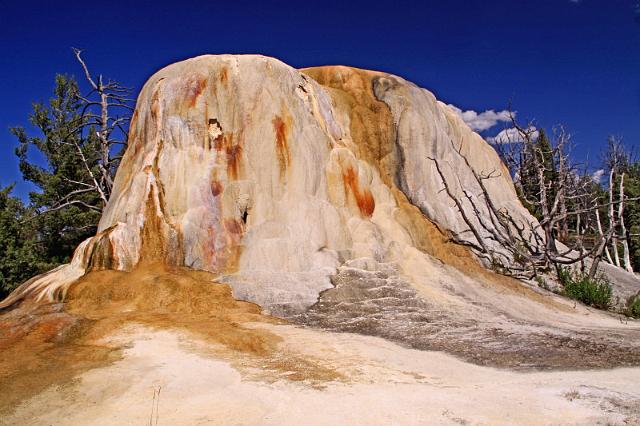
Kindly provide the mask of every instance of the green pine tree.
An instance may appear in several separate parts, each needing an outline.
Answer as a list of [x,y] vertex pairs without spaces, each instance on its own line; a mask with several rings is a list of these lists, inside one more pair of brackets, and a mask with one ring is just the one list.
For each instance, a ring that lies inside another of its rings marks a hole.
[[[628,240],[632,264],[635,271],[640,271],[640,201],[628,201],[625,206],[625,212],[624,216],[629,235]],[[636,162],[628,167],[625,177],[625,196],[631,199],[640,197],[640,163]]]
[[89,136],[83,137],[81,130],[85,124],[79,94],[78,85],[72,77],[57,75],[55,81],[54,95],[47,104],[35,103],[29,121],[39,132],[39,136],[29,136],[23,127],[16,127],[10,130],[18,139],[19,145],[16,149],[21,171],[25,180],[32,182],[39,189],[29,194],[31,205],[38,214],[33,220],[37,223],[40,241],[45,251],[45,256],[48,261],[58,264],[68,261],[75,247],[83,240],[94,234],[104,203],[92,187],[92,176],[98,175],[99,142],[94,130],[85,133]]
[[43,251],[43,246],[39,241],[36,223],[32,220],[36,217],[34,212],[25,206],[19,198],[11,195],[13,185],[0,190],[0,298],[4,297],[17,286],[28,279],[51,268],[54,264],[47,261]]
[[543,178],[546,185],[545,192],[548,200],[552,200],[555,196],[555,189],[553,183],[557,181],[557,165],[555,164],[554,151],[544,129],[540,129],[538,137],[528,148],[523,150],[521,162],[520,176],[521,184],[520,189],[520,198],[527,209],[539,220],[542,218],[542,212],[540,208],[540,180],[534,162],[534,156],[537,161],[545,165],[546,170]]

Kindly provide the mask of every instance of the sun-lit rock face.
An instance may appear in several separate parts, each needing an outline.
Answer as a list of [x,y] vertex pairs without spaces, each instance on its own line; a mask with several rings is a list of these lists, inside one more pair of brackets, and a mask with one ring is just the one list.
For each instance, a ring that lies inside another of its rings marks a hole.
[[347,261],[363,258],[375,262],[395,262],[410,276],[411,260],[417,256],[434,256],[445,262],[450,254],[457,259],[468,255],[464,249],[444,242],[445,238],[431,222],[458,233],[468,228],[448,197],[429,157],[437,158],[455,193],[463,199],[461,187],[478,197],[480,189],[457,149],[478,173],[497,172],[500,176],[487,182],[492,201],[518,218],[528,215],[518,201],[511,181],[495,151],[429,92],[393,75],[344,67],[320,67],[298,71],[277,60],[260,56],[206,55],[170,65],[152,76],[141,91],[130,129],[129,146],[117,174],[113,194],[99,224],[98,235],[76,250],[73,263],[26,283],[1,305],[7,306],[27,294],[51,299],[62,296],[70,283],[89,269],[130,270],[141,262],[155,262],[206,270],[217,274],[220,281],[232,284],[235,296],[283,313],[303,309],[316,301],[320,292],[331,287],[330,277]]

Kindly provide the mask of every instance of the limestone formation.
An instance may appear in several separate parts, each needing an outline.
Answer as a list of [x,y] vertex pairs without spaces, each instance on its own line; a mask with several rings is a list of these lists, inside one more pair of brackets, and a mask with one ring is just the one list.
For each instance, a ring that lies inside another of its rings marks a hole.
[[[71,262],[26,282],[0,304],[0,424],[118,424],[160,421],[168,424],[215,423],[227,418],[242,423],[293,424],[305,423],[637,424],[640,404],[640,323],[584,307],[529,283],[493,273],[466,247],[452,241],[451,235],[465,233],[468,227],[430,158],[436,159],[449,188],[472,221],[491,221],[488,210],[466,198],[483,196],[474,174],[496,176],[483,182],[494,206],[518,221],[534,221],[518,201],[512,182],[494,150],[430,93],[394,75],[339,66],[296,70],[275,59],[259,56],[206,55],[170,65],[151,77],[140,94],[130,128],[129,143],[96,235],[79,245]],[[469,365],[459,359],[486,366],[525,370],[557,369],[561,372],[514,372]],[[488,234],[479,237],[492,251],[502,249]],[[627,367],[626,369],[580,372],[566,369]],[[630,274],[624,281],[627,289],[637,288],[638,280]]]
[[[0,305],[5,307],[26,296],[51,300],[63,297],[69,285],[87,271],[105,269],[130,270],[140,263],[159,263],[209,271],[234,288],[234,295],[280,313],[300,311],[316,301],[320,292],[331,287],[330,278],[344,262],[356,259],[397,264],[405,276],[426,270],[414,262],[433,264],[435,258],[463,269],[478,267],[466,249],[447,242],[447,232],[464,233],[467,227],[450,198],[442,191],[443,185],[429,157],[437,158],[458,196],[464,188],[475,194],[481,192],[458,151],[467,158],[477,173],[498,172],[499,177],[486,182],[493,203],[517,219],[531,219],[518,200],[510,178],[494,149],[430,92],[394,75],[339,66],[296,70],[275,59],[261,56],[205,55],[171,65],[152,75],[140,94],[130,129],[129,146],[116,177],[113,193],[99,225],[98,234],[78,247],[72,262],[26,283]],[[472,205],[463,204],[473,217]]]

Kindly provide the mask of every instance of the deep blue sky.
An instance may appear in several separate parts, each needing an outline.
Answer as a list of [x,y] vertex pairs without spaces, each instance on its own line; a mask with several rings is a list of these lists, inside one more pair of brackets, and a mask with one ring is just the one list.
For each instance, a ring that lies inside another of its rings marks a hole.
[[[277,57],[295,67],[329,64],[342,64],[392,72],[433,91],[438,98],[467,110],[504,109],[511,100],[521,118],[534,118],[541,127],[562,123],[573,133],[581,155],[595,160],[608,134],[622,135],[629,146],[640,145],[640,25],[633,12],[639,0],[441,0],[369,2],[347,1],[244,2],[239,0],[179,2],[113,1],[97,2],[5,0],[0,8],[0,186],[17,181],[17,193],[24,196],[31,187],[22,182],[13,152],[16,143],[7,128],[25,123],[33,101],[49,98],[55,73],[81,74],[69,47],[83,47],[89,67],[138,90],[151,73],[170,63],[204,53],[259,53]],[[488,133],[500,131],[498,125]]]

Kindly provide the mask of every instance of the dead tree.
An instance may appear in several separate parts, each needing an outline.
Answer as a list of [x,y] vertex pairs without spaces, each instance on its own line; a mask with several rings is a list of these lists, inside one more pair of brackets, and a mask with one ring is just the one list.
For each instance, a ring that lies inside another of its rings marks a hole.
[[[603,250],[596,250],[597,255],[593,261],[597,264],[604,255],[609,263],[632,272],[628,241],[630,237],[624,223],[624,210],[626,202],[636,200],[626,197],[624,190],[624,172],[631,162],[631,157],[619,140],[611,137],[605,161],[605,169],[609,169],[608,199],[599,199],[595,184],[586,172],[586,164],[581,172],[569,163],[571,146],[568,135],[561,127],[556,131],[553,143],[549,145],[540,144],[531,137],[535,135],[531,123],[525,128],[519,125],[512,116],[513,128],[517,130],[516,138],[509,143],[498,146],[500,153],[512,172],[521,195],[525,202],[536,206],[541,227],[543,227],[548,251],[553,251],[553,241],[558,235],[565,244],[569,239],[567,222],[569,218],[576,223],[590,223],[584,232],[590,232],[595,236],[593,246],[598,247],[604,238]],[[534,199],[527,198],[525,179],[533,180],[538,190]],[[607,230],[603,229],[599,211],[606,208]],[[546,178],[549,164],[553,166],[553,179]],[[582,243],[584,239],[580,232],[576,232],[577,243]],[[532,168],[536,173],[526,173],[527,168]],[[560,204],[559,215],[555,207]],[[619,251],[620,245],[623,252],[621,257]],[[593,229],[591,223],[597,225]],[[573,206],[567,209],[567,204]]]
[[[563,128],[558,128],[552,142],[546,145],[536,143],[536,131],[532,126],[522,127],[513,120],[517,139],[501,154],[515,177],[515,183],[522,197],[539,215],[538,220],[522,217],[514,218],[509,211],[497,207],[491,198],[485,182],[501,175],[495,171],[475,171],[462,153],[461,146],[454,146],[456,152],[475,179],[476,188],[463,188],[458,180],[457,185],[461,190],[462,195],[458,197],[453,189],[456,182],[446,177],[441,160],[430,158],[444,186],[442,190],[454,203],[468,229],[451,237],[457,242],[468,246],[479,256],[500,272],[522,278],[533,278],[540,273],[555,272],[559,274],[562,267],[579,263],[582,270],[586,268],[585,259],[594,258],[589,272],[591,276],[595,275],[597,264],[616,232],[616,222],[609,221],[605,231],[597,216],[598,209],[613,207],[620,204],[615,200],[600,202],[592,179],[586,172],[586,166],[581,169],[569,160],[570,138]],[[563,234],[562,229],[568,229],[568,223],[575,223],[576,231],[572,242],[563,237],[561,245],[557,243],[556,236]],[[585,245],[585,234],[596,235],[595,229],[596,223],[600,231],[590,248]]]
[[[608,149],[604,156],[604,166],[608,173],[608,185],[607,190],[608,194],[609,206],[607,212],[607,218],[611,227],[617,231],[612,234],[609,244],[613,253],[613,258],[609,252],[608,247],[604,249],[608,262],[618,267],[623,268],[629,272],[633,272],[630,256],[628,239],[630,238],[624,222],[624,214],[625,204],[628,200],[625,194],[624,184],[626,171],[632,161],[631,156],[625,149],[621,140],[614,137],[610,137],[608,143]],[[619,250],[619,246],[622,246],[622,262]]]
[[[600,239],[604,238],[604,231],[603,233],[600,217],[599,211],[597,208],[595,211],[595,215],[597,226],[598,234],[600,238]],[[605,245],[603,249],[609,264],[613,264],[613,259],[612,261],[611,255],[606,244]]]
[[626,174],[622,173],[620,178],[619,193],[618,197],[619,201],[618,208],[618,216],[620,224],[620,234],[622,237],[623,254],[624,268],[629,272],[634,273],[631,261],[629,248],[628,237],[628,232],[624,220],[625,195],[624,190],[624,178]]
[[97,165],[98,172],[94,172],[94,165],[86,158],[94,156],[87,156],[80,145],[76,144],[79,159],[91,177],[91,183],[77,183],[86,188],[90,187],[99,194],[105,206],[111,194],[115,174],[127,145],[128,127],[133,109],[131,96],[131,90],[110,79],[105,82],[101,74],[94,78],[81,55],[81,50],[73,48],[74,55],[80,64],[89,87],[88,93],[78,96],[81,104],[81,111],[77,125],[72,129],[80,135],[80,140],[97,137],[99,154]]
[[558,235],[566,245],[568,238],[568,228],[569,218],[586,223],[583,219],[584,214],[594,208],[586,206],[596,201],[590,190],[591,181],[584,178],[584,171],[580,170],[579,165],[571,163],[569,154],[571,150],[570,135],[560,126],[554,132],[553,141],[544,144],[537,140],[538,132],[530,123],[527,127],[520,126],[512,116],[513,127],[516,131],[512,139],[498,146],[502,157],[513,174],[520,197],[530,206],[532,211],[538,217],[540,230],[544,233],[545,251],[550,254],[558,254],[556,242]]
[[[43,133],[43,137],[29,137],[23,128],[16,128],[12,130],[21,143],[16,151],[24,175],[43,189],[44,196],[37,203],[38,213],[45,214],[75,207],[101,214],[111,195],[114,177],[127,144],[128,127],[133,109],[129,97],[130,90],[111,80],[105,81],[100,74],[96,79],[90,72],[78,49],[72,49],[88,83],[88,90],[83,94],[74,78],[58,75],[56,79],[55,98],[51,99],[49,108],[36,103],[31,120]],[[34,146],[46,157],[49,165],[44,168],[28,159],[28,146]]]

